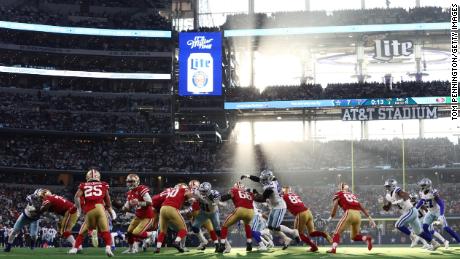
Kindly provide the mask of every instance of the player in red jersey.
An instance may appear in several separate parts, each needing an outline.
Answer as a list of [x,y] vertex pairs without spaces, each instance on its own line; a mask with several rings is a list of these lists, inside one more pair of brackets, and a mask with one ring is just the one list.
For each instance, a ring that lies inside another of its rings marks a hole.
[[332,238],[326,233],[320,231],[316,231],[314,227],[313,216],[311,210],[306,206],[298,195],[292,191],[290,187],[283,187],[283,198],[287,205],[287,209],[291,214],[295,216],[294,228],[298,230],[300,239],[310,246],[310,251],[314,252],[318,250],[316,244],[311,241],[310,238],[305,235],[305,229],[308,233],[311,237],[322,237],[327,239],[332,244]]
[[125,212],[131,211],[131,209],[135,208],[135,215],[127,229],[127,237],[129,248],[122,253],[137,253],[137,246],[134,246],[135,241],[145,239],[150,237],[153,233],[147,231],[152,226],[154,219],[154,211],[152,205],[152,199],[149,193],[149,188],[143,185],[140,185],[140,179],[138,175],[134,174],[129,174],[126,179],[126,184],[129,190],[127,193],[127,200],[122,209]]
[[[109,230],[109,225],[107,217],[105,213],[105,208],[110,213],[113,220],[116,219],[116,215],[113,209],[112,210],[111,199],[108,191],[110,186],[105,182],[101,182],[101,177],[99,171],[92,169],[87,172],[86,177],[87,182],[81,183],[75,195],[74,201],[78,211],[84,210],[85,216],[85,220],[81,227],[74,246],[69,252],[71,254],[76,254],[82,245],[84,237],[88,232],[89,229],[97,229],[103,238],[106,246],[105,251],[107,256],[111,257],[113,254],[111,250],[111,236]],[[80,202],[80,197],[84,197],[82,205]]]
[[334,232],[332,248],[326,252],[331,253],[336,253],[336,249],[340,241],[340,235],[349,227],[351,227],[351,239],[355,241],[360,241],[367,242],[368,250],[372,250],[372,237],[368,235],[369,236],[364,236],[360,234],[361,218],[361,211],[369,220],[371,227],[375,228],[377,226],[367,211],[359,202],[357,198],[353,193],[349,192],[349,187],[346,183],[341,183],[339,187],[339,191],[334,195],[333,202],[333,207],[330,218],[327,220],[330,221],[336,214],[337,210],[339,206],[343,209],[344,213],[337,226]]
[[[228,228],[241,220],[244,222],[245,233],[247,240],[247,244],[246,251],[252,251],[252,231],[250,225],[254,216],[254,206],[253,208],[254,197],[253,193],[246,191],[244,186],[241,182],[237,182],[234,186],[228,193],[221,196],[221,201],[226,201],[231,199],[233,201],[235,209],[226,219],[222,226],[221,233],[221,244],[219,250],[222,254],[226,248],[225,247],[226,240],[228,233]],[[229,253],[231,251],[227,250],[225,252]]]
[[167,232],[168,226],[171,226],[178,230],[177,236],[172,246],[176,248],[180,253],[184,252],[180,245],[180,241],[187,235],[187,228],[184,220],[179,211],[179,210],[183,205],[185,201],[190,199],[193,203],[192,195],[189,190],[188,186],[182,183],[176,185],[167,195],[164,201],[160,211],[160,231],[158,237],[157,243],[157,247],[154,253],[159,253]]
[[155,213],[153,225],[152,224],[153,229],[157,229],[158,228],[159,216],[162,205],[168,195],[168,193],[174,188],[168,188],[166,189],[160,193],[153,196],[152,201],[152,206],[154,210],[154,214]]
[[74,237],[71,232],[77,221],[79,216],[76,206],[71,202],[60,196],[52,194],[48,189],[42,189],[38,194],[42,201],[42,204],[40,210],[40,214],[46,212],[46,211],[51,212],[62,217],[59,223],[59,234],[73,245],[74,247],[75,241]]

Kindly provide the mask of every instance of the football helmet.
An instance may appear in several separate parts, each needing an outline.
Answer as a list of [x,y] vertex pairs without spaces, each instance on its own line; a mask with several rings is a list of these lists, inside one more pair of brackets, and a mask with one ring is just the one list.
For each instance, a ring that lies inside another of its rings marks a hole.
[[338,187],[339,187],[339,191],[342,191],[349,192],[350,188],[348,184],[344,182],[341,182]]
[[38,192],[36,193],[37,197],[39,197],[41,199],[45,198],[47,196],[52,194],[50,190],[46,189],[39,189],[35,192]]
[[94,169],[90,169],[86,174],[86,181],[89,182],[96,181],[100,181],[101,177],[100,172],[98,170]]
[[389,179],[385,181],[384,186],[385,187],[387,191],[394,191],[396,188],[398,183],[397,182],[395,179]]
[[286,194],[287,193],[291,193],[292,191],[291,187],[289,186],[285,186],[283,187],[282,188],[282,192]]
[[184,183],[179,183],[175,185],[175,188],[182,189],[182,188],[187,189],[188,189],[188,185]]
[[260,182],[263,184],[269,183],[271,181],[275,178],[273,172],[271,170],[265,169],[267,170],[263,170],[260,174]]
[[209,182],[205,182],[201,183],[199,187],[199,191],[201,195],[206,196],[210,194],[212,186],[211,185]]
[[136,174],[129,174],[126,178],[126,184],[128,188],[129,189],[131,190],[139,186],[140,182],[140,179],[138,175]]
[[244,184],[240,181],[238,181],[234,184],[234,188],[241,189],[239,190],[244,190],[245,188]]
[[191,180],[188,185],[190,189],[195,190],[199,188],[200,184],[201,183],[197,180]]
[[425,193],[428,193],[431,189],[432,185],[432,181],[431,180],[427,178],[424,178],[418,182],[418,186],[421,188],[419,189]]
[[409,197],[411,202],[412,203],[416,203],[418,198],[418,195],[415,193],[411,193]]

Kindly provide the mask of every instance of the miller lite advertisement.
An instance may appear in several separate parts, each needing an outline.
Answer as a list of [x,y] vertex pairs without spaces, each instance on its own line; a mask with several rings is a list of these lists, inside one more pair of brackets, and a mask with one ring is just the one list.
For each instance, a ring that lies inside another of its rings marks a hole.
[[194,33],[184,32],[179,34],[179,96],[204,95],[222,95],[222,50],[222,34],[218,32],[207,33],[203,32]]

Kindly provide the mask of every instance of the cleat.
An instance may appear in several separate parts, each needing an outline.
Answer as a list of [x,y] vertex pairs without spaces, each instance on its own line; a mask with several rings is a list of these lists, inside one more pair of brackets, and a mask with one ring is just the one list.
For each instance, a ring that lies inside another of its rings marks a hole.
[[373,247],[372,241],[372,237],[371,236],[367,236],[366,243],[367,241],[368,250],[371,251]]
[[252,250],[252,243],[247,243],[246,250],[247,252],[251,252]]
[[184,249],[180,246],[180,242],[175,242],[170,246],[173,247],[177,249],[179,253],[184,253]]
[[76,248],[71,248],[68,252],[68,254],[77,254],[78,253],[78,249]]
[[335,248],[331,248],[331,249],[326,251],[327,253],[336,254],[336,249]]
[[8,243],[7,243],[4,249],[4,252],[11,252],[12,245]]
[[216,244],[216,249],[217,253],[224,253],[225,249],[225,244]]
[[316,246],[312,246],[309,250],[309,252],[314,252],[318,251],[318,247],[315,245]]
[[[221,253],[220,250],[221,248],[219,247],[221,247],[219,243],[215,243],[215,253]],[[223,251],[225,249],[222,249],[222,253]]]
[[291,244],[292,240],[291,238],[287,238],[284,243],[282,250],[286,250],[289,246]]
[[449,242],[450,241],[446,240],[442,243],[444,243],[444,247],[445,249],[449,249]]
[[426,244],[425,243],[422,247],[422,249],[424,249],[429,250],[431,246],[432,245]]
[[122,252],[122,254],[133,254],[133,252],[134,254],[133,249],[129,248],[131,249],[128,249]]
[[108,257],[113,257],[114,255],[112,252],[111,247],[110,246],[106,246],[105,252]]
[[154,253],[159,254],[160,252],[160,248],[155,248]]
[[198,247],[197,246],[197,250],[204,251],[205,250],[208,243],[207,242],[205,243],[200,243]]
[[268,249],[262,242],[259,244],[258,251],[265,252],[263,251],[268,251]]
[[434,251],[441,246],[437,241],[433,240],[432,239],[431,245],[432,243],[432,248],[433,250],[431,251]]
[[225,248],[223,252],[224,253],[230,253],[231,252],[231,248],[232,247],[229,246],[225,247]]

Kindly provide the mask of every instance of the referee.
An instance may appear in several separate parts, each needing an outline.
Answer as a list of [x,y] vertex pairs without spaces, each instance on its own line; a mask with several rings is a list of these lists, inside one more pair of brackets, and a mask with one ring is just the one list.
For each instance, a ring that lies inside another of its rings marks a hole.
[[[315,228],[320,231],[327,233],[328,233],[328,222],[327,220],[322,218],[320,214],[318,214],[320,213],[316,214],[314,220]],[[327,244],[327,240],[325,238],[321,237],[316,237],[316,243],[319,245],[323,245]]]

